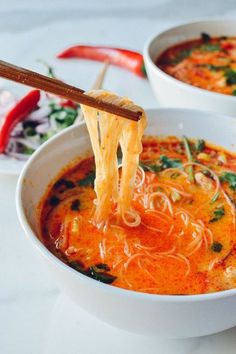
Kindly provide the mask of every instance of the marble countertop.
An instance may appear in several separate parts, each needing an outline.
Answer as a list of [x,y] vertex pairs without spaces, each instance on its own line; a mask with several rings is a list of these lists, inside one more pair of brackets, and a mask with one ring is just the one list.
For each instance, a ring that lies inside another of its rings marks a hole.
[[[10,176],[0,176],[0,347],[0,354],[78,354],[109,353],[120,354],[191,354],[236,354],[236,328],[220,334],[202,338],[183,340],[163,340],[134,335],[111,327],[90,316],[78,307],[59,290],[53,280],[49,276],[41,261],[37,256],[20,228],[15,211],[15,191],[17,178]],[[85,42],[110,44],[142,50],[144,43],[149,36],[160,30],[177,23],[205,16],[236,16],[235,2],[230,0],[226,1],[217,0],[210,2],[189,0],[157,0],[135,1],[121,0],[117,3],[108,0],[92,1],[69,1],[61,0],[50,2],[43,0],[39,2],[10,0],[1,6],[0,36],[1,58],[42,71],[44,70],[36,60],[42,58],[54,65],[59,76],[72,83],[79,84],[86,89],[90,87],[102,64],[88,62],[58,63],[54,58],[57,51],[67,45],[77,42]],[[138,103],[146,107],[157,106],[148,83],[118,68],[110,68],[105,83],[106,88],[131,97]],[[19,94],[23,89],[4,82],[4,87],[9,87]]]

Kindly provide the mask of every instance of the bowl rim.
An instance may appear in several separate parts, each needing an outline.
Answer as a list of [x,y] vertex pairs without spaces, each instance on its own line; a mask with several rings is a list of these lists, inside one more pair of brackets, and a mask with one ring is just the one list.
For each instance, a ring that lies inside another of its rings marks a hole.
[[[15,202],[16,200],[16,209],[19,222],[26,236],[34,246],[47,260],[67,272],[71,272],[75,277],[79,277],[86,285],[86,281],[93,288],[99,287],[106,293],[129,298],[133,298],[141,301],[177,303],[187,303],[217,300],[230,297],[236,295],[236,288],[212,293],[191,295],[168,295],[143,293],[136,291],[117,287],[100,282],[90,278],[87,276],[82,274],[65,264],[52,253],[47,248],[39,239],[36,234],[32,229],[28,221],[24,210],[21,195],[22,197],[22,190],[28,170],[37,158],[53,141],[57,140],[59,136],[67,135],[74,130],[77,130],[80,126],[84,126],[86,122],[81,122],[75,126],[72,126],[60,132],[39,147],[35,153],[29,158],[22,171],[17,182]],[[189,112],[193,113],[214,115],[218,119],[226,118],[223,114],[219,114],[203,110],[187,108],[152,108],[150,109],[146,109],[147,114],[151,113],[155,113],[168,111]],[[227,115],[227,118],[232,119],[233,118]]]
[[223,19],[217,18],[212,18],[208,19],[206,18],[201,19],[189,22],[182,22],[177,25],[158,32],[154,35],[151,35],[147,40],[144,46],[143,50],[144,60],[148,62],[152,69],[156,71],[162,79],[166,80],[173,83],[177,86],[181,88],[190,90],[193,94],[197,93],[201,95],[207,95],[212,98],[219,98],[224,99],[229,101],[227,102],[232,102],[236,103],[235,96],[228,95],[212,91],[194,86],[177,79],[161,70],[155,63],[150,54],[151,47],[161,36],[176,29],[183,27],[190,27],[197,24],[217,23],[234,22],[236,26],[236,19],[230,18]]

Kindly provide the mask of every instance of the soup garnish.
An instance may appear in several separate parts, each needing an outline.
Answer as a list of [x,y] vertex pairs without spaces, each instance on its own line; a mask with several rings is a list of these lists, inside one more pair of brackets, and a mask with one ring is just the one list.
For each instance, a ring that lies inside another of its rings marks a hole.
[[236,37],[227,37],[223,36],[219,37],[211,37],[206,33],[202,33],[201,38],[192,40],[186,42],[180,43],[165,50],[157,60],[156,63],[160,69],[179,80],[200,88],[228,95],[236,95]]

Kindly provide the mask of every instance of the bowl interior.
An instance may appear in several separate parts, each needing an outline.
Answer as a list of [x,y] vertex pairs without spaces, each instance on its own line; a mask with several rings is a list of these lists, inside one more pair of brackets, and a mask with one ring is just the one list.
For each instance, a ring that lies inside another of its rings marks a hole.
[[182,42],[193,39],[199,38],[202,32],[208,33],[211,37],[218,36],[235,36],[236,34],[235,28],[236,24],[236,21],[232,20],[211,20],[207,21],[200,21],[186,24],[175,27],[163,32],[155,37],[149,42],[147,46],[147,50],[151,59],[154,63],[161,53],[169,47]]
[[[46,143],[30,158],[21,175],[18,186],[17,204],[21,222],[26,230],[30,232],[33,237],[39,237],[39,222],[37,212],[37,207],[49,184],[59,173],[63,168],[79,157],[84,157],[91,153],[91,146],[85,123],[68,129],[56,136]],[[202,111],[182,109],[154,109],[147,111],[148,115],[148,126],[145,133],[148,135],[173,135],[180,136],[185,135],[189,137],[202,138],[231,150],[236,151],[235,140],[236,142],[236,119]]]

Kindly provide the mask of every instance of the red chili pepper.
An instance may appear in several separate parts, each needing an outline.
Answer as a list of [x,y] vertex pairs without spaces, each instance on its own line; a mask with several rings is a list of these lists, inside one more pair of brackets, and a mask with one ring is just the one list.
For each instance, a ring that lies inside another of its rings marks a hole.
[[221,46],[224,50],[230,50],[234,48],[233,44],[231,43],[222,43]]
[[66,100],[62,99],[60,102],[60,106],[67,108],[67,107],[70,108],[76,109],[78,106],[79,105],[74,102],[70,100]]
[[75,58],[82,59],[88,59],[98,61],[103,61],[101,62],[107,61],[111,64],[125,68],[131,71],[137,75],[141,77],[146,77],[146,73],[142,54],[137,52],[125,49],[117,48],[102,46],[75,45],[58,54],[56,58],[65,59]]
[[38,90],[32,90],[17,103],[6,115],[0,128],[0,153],[3,153],[9,141],[11,132],[18,123],[26,118],[28,114],[32,112],[37,106],[37,104],[40,98],[40,91]]

